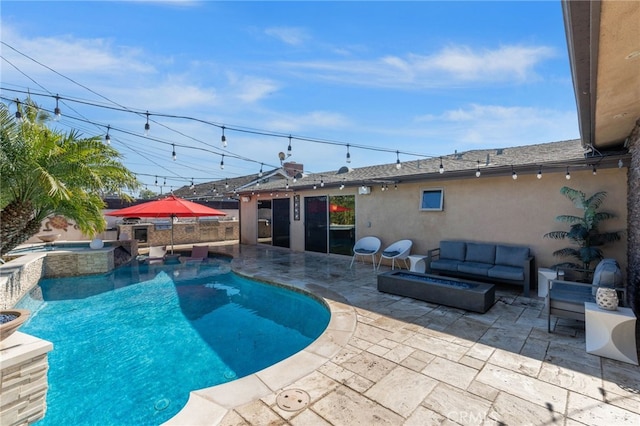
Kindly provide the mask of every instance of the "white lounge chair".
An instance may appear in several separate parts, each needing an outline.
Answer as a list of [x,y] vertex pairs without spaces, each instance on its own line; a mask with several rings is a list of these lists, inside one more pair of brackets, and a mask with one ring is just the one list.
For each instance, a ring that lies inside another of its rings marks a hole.
[[145,260],[147,263],[164,261],[166,255],[167,249],[166,251],[166,246],[150,246],[148,255]]
[[379,238],[371,236],[361,238],[357,241],[353,248],[353,255],[350,267],[351,268],[357,256],[372,256],[372,263],[374,271],[376,270],[376,262],[375,257],[379,250],[381,246],[381,242]]
[[383,259],[390,259],[392,263],[392,271],[395,267],[396,260],[403,260],[407,269],[409,269],[409,265],[407,263],[407,259],[410,254],[411,249],[412,245],[412,241],[407,239],[408,240],[403,240],[397,241],[392,244],[383,250],[381,254],[380,260],[378,264],[378,270],[380,266]]

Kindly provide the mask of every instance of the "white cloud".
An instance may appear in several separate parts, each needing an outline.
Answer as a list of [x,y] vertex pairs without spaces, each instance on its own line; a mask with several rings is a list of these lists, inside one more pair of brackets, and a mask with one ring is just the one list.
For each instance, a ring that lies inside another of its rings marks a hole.
[[511,107],[473,104],[467,107],[446,111],[439,115],[428,115],[415,118],[416,123],[428,123],[427,127],[433,135],[441,138],[446,137],[451,144],[456,144],[458,151],[473,149],[480,147],[502,147],[523,145],[555,141],[576,138],[577,120],[575,112],[531,107]]
[[324,129],[328,128],[335,129],[343,128],[351,124],[348,118],[338,113],[327,111],[312,111],[306,114],[296,115],[282,116],[268,120],[265,126],[272,129],[282,129],[283,132],[295,132],[302,131],[307,132],[314,129]]
[[410,89],[421,88],[441,88],[490,83],[518,83],[537,78],[535,67],[543,61],[555,55],[553,48],[542,46],[526,46],[510,45],[494,49],[474,50],[467,46],[453,46],[447,47],[432,55],[407,54],[404,57],[393,55],[368,60],[350,61],[339,61],[289,62],[282,64],[286,69],[291,70],[301,76],[355,85]]
[[273,37],[287,44],[292,45],[301,45],[308,39],[308,35],[306,33],[304,29],[293,27],[270,27],[265,29],[265,34],[271,37]]
[[272,80],[266,78],[244,75],[240,76],[233,73],[227,73],[228,77],[230,96],[244,103],[254,103],[272,94],[279,89],[278,84]]

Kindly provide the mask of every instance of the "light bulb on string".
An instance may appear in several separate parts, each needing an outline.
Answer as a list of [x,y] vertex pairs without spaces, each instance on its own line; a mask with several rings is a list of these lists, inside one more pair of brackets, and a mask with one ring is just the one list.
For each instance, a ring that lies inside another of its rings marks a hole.
[[261,163],[261,165],[258,175],[258,177],[262,177],[263,175],[263,163]]
[[222,134],[221,139],[222,145],[225,149],[227,146],[227,142],[226,137],[224,133],[225,129],[225,126],[223,126],[221,127],[222,131]]
[[192,177],[191,182],[190,189],[194,189],[194,180]]
[[540,165],[539,168],[537,175],[536,174],[537,179],[541,179],[542,177],[542,170]]
[[345,145],[347,146],[346,161],[346,163],[351,163],[351,156],[349,150],[350,145],[349,144]]
[[61,111],[59,107],[59,97],[57,93],[55,97],[56,101],[56,105],[54,111],[54,120],[58,121],[61,117]]
[[569,180],[571,179],[571,175],[569,170],[569,166],[567,166],[566,171],[565,179]]
[[144,127],[145,131],[144,130],[144,135],[147,136],[149,135],[150,128],[149,119],[149,115],[150,115],[148,111],[146,113],[146,122]]
[[155,186],[158,186],[158,183],[157,176],[155,176]]
[[479,177],[481,176],[481,172],[479,166],[480,162],[478,159],[477,164],[477,168],[475,173],[476,177],[480,178]]
[[222,154],[220,164],[220,169],[224,169],[224,154]]
[[597,170],[595,164],[594,164],[592,168],[592,173],[594,176],[597,175]]
[[177,157],[175,150],[175,144],[172,144],[172,157],[173,161],[176,161]]
[[22,122],[23,120],[22,114],[20,110],[21,106],[21,104],[18,98],[16,98],[16,107],[15,118],[18,122]]
[[108,145],[110,145],[111,141],[110,133],[110,125],[107,126],[107,131],[105,137],[105,143]]
[[518,178],[518,176],[516,172],[513,167],[512,165],[512,178],[513,180],[517,180]]
[[228,189],[229,187],[229,183],[227,178],[225,181],[225,189]]
[[444,173],[444,168],[442,160],[442,157],[440,157],[439,173],[442,174]]
[[323,187],[324,187],[325,184],[324,183],[323,179],[321,178],[320,182],[320,186]]
[[619,159],[618,164],[618,168],[622,168],[624,164],[622,159]]
[[287,150],[287,157],[290,157],[292,155],[292,151],[291,140],[292,138],[290,134],[289,136],[289,144]]
[[399,158],[399,151],[396,151],[397,156],[396,165],[397,166],[395,166],[397,170],[400,170],[402,166],[400,161]]

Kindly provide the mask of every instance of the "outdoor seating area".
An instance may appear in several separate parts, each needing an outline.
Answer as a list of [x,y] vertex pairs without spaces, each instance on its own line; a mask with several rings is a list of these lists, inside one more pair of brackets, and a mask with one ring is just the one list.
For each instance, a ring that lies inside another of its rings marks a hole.
[[439,247],[429,250],[427,263],[429,272],[450,276],[518,285],[522,287],[524,296],[529,297],[531,288],[535,288],[536,276],[533,272],[535,259],[528,247],[502,244],[470,241],[441,241]]

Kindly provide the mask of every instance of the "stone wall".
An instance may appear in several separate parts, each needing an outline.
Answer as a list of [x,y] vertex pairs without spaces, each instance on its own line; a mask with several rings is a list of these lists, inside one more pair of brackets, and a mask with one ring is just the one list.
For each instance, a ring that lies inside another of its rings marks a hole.
[[[175,245],[184,244],[195,244],[205,242],[209,242],[239,240],[239,222],[236,220],[209,220],[205,221],[181,222],[173,223],[173,242]],[[140,230],[146,230],[146,241],[142,241],[138,239],[139,244],[146,246],[162,246],[171,244],[171,229],[168,222],[165,226],[142,222],[137,224],[118,224],[120,236],[124,234],[135,240]]]
[[12,307],[26,294],[33,288],[44,275],[45,261],[46,254],[42,253],[33,253],[19,257],[4,265],[0,266],[0,309],[7,309]]
[[1,362],[0,377],[0,424],[4,426],[25,425],[32,424],[43,418],[46,412],[46,396],[48,388],[47,374],[48,368],[48,358],[47,353],[53,349],[53,345],[49,342],[22,333],[16,332],[0,343]]
[[114,269],[113,247],[107,249],[103,249],[91,251],[58,253],[52,252],[46,258],[44,269],[44,277],[49,277],[54,278],[59,277],[84,275],[105,273]]
[[627,145],[631,156],[630,164],[628,168],[628,201],[627,205],[628,211],[627,215],[628,219],[628,239],[627,243],[628,249],[628,269],[627,273],[628,281],[628,303],[637,315],[640,315],[640,118],[637,122],[628,139]]

